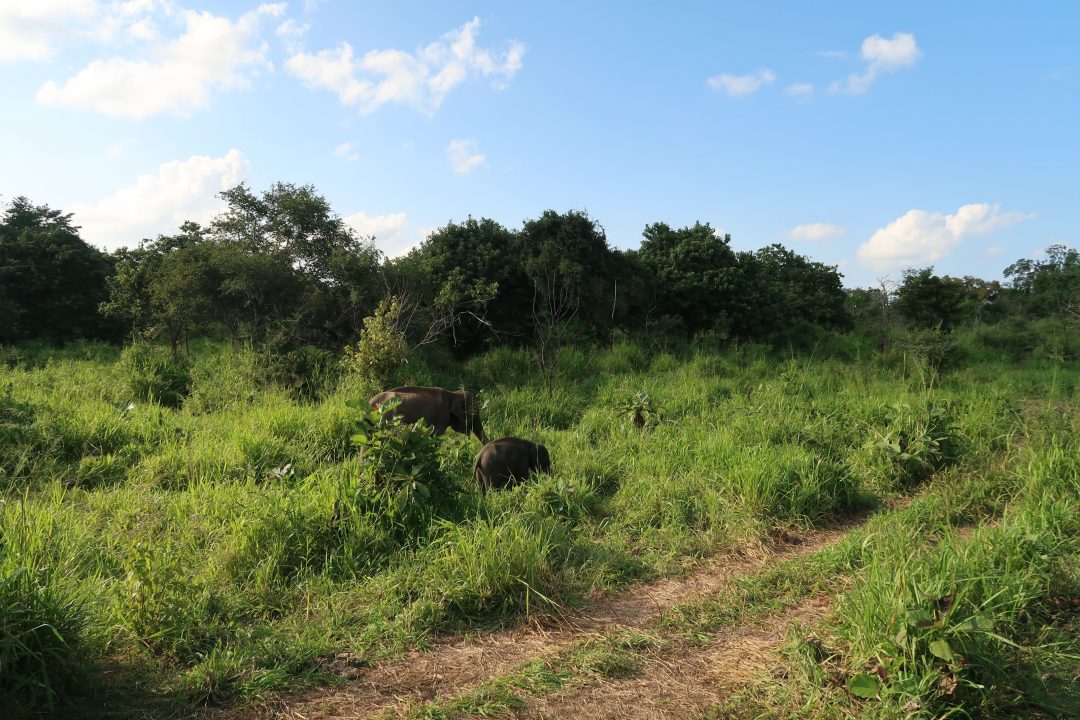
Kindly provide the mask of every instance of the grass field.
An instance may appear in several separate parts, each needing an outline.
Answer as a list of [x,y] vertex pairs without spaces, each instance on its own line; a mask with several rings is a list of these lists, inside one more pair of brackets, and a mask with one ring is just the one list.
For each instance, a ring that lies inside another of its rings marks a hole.
[[174,398],[145,387],[145,357],[93,344],[9,354],[0,369],[0,695],[5,706],[27,713],[63,708],[65,715],[189,716],[211,708],[244,709],[274,693],[340,681],[324,660],[346,652],[356,666],[377,665],[442,635],[519,623],[524,616],[569,607],[644,580],[689,572],[703,558],[775,543],[814,527],[850,525],[839,541],[813,554],[769,564],[716,594],[668,609],[633,642],[615,633],[608,645],[573,644],[553,659],[527,664],[472,695],[408,711],[431,717],[530,712],[530,704],[571,695],[604,677],[639,677],[668,653],[688,653],[751,619],[770,616],[815,594],[829,597],[829,611],[811,627],[794,627],[767,680],[731,690],[724,702],[691,710],[710,717],[937,717],[948,713],[1000,717],[1077,712],[1080,577],[1080,374],[1062,362],[973,360],[933,381],[901,359],[784,357],[756,347],[668,354],[625,344],[597,351],[563,350],[555,393],[549,396],[527,353],[502,349],[466,361],[412,361],[396,381],[480,390],[488,436],[520,435],[550,448],[556,472],[510,491],[482,495],[470,481],[477,441],[450,433],[432,448],[403,429],[379,431],[409,440],[391,459],[415,470],[427,491],[419,493],[395,464],[361,463],[350,438],[363,426],[349,403],[381,389],[354,377],[329,377],[313,387],[284,382],[253,349],[195,345],[183,390]]

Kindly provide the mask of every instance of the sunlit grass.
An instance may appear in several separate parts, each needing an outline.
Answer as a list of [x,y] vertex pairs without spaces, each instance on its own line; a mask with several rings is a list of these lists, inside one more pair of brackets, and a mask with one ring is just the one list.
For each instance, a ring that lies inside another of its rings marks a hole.
[[[552,452],[555,474],[510,491],[482,495],[470,482],[475,440],[450,434],[442,440],[441,462],[459,498],[415,534],[389,534],[384,525],[360,518],[343,533],[335,500],[340,481],[359,472],[346,400],[368,398],[376,388],[348,376],[313,399],[273,382],[253,350],[208,344],[193,349],[190,394],[180,407],[166,407],[135,397],[116,351],[88,346],[51,360],[0,369],[0,490],[0,580],[11,577],[0,614],[30,606],[57,643],[9,647],[20,662],[36,661],[55,682],[29,687],[23,670],[18,683],[0,687],[24,704],[78,697],[81,685],[70,680],[116,658],[145,669],[157,689],[184,702],[225,701],[320,678],[315,658],[348,649],[367,663],[422,643],[432,631],[489,626],[638,579],[680,570],[690,559],[765,540],[777,529],[824,523],[911,491],[933,474],[942,483],[951,472],[986,467],[1022,447],[1031,423],[1062,432],[1076,429],[1061,407],[1075,402],[1075,381],[1063,370],[1031,367],[960,370],[931,391],[891,366],[824,359],[772,358],[759,347],[677,356],[621,344],[607,351],[565,351],[555,394],[548,396],[527,352],[501,349],[440,370],[419,360],[406,367],[401,381],[480,389],[489,436],[518,435],[545,443]],[[1072,450],[1049,443],[1030,444],[1013,472],[1035,484]],[[965,501],[959,489],[942,512],[979,514],[999,507],[993,472]],[[619,409],[638,392],[647,392],[661,416],[655,427],[636,428]],[[909,460],[882,446],[902,434]],[[852,663],[869,652],[852,642]]]

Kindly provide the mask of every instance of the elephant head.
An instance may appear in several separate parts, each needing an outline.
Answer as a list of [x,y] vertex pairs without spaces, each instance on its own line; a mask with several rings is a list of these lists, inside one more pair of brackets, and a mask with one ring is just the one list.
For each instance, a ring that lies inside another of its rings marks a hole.
[[478,405],[474,392],[465,390],[452,393],[450,404],[450,426],[456,431],[463,434],[473,433],[482,443],[487,443],[479,411]]
[[550,474],[552,470],[550,456],[546,447],[541,444],[537,444],[537,466],[540,471],[547,474]]

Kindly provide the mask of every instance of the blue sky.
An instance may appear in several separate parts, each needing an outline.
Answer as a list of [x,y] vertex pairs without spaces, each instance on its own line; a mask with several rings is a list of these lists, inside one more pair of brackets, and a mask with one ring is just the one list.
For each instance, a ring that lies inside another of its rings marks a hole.
[[342,216],[391,255],[405,251],[437,227],[472,214],[515,226],[547,209],[585,209],[603,225],[614,247],[637,247],[644,225],[660,220],[679,226],[703,220],[732,235],[736,248],[751,249],[776,242],[838,267],[851,287],[932,263],[940,273],[998,278],[1006,264],[1056,243],[1075,245],[1080,216],[1080,42],[1080,5],[1070,2],[892,3],[517,3],[292,1],[288,3],[61,0],[0,0],[0,200],[20,195],[73,213],[87,240],[109,249],[174,230],[183,219],[205,220],[221,207],[214,194],[243,179],[258,191],[275,181],[313,184]]

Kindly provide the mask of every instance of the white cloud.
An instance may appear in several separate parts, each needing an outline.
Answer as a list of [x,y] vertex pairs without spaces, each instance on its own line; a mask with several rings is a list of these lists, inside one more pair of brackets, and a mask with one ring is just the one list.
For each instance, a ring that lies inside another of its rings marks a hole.
[[4,0],[0,5],[0,62],[10,62],[23,60],[38,61],[51,57],[54,51],[53,42],[77,31],[79,27],[93,20],[101,11],[101,5],[95,0]]
[[897,269],[936,261],[946,256],[967,237],[983,235],[1013,226],[1035,216],[1014,211],[1002,212],[999,206],[982,203],[964,205],[951,215],[914,209],[875,232],[872,237],[858,248],[857,257],[863,264],[876,270]]
[[370,113],[387,103],[405,104],[429,113],[438,108],[451,90],[471,76],[487,77],[496,89],[504,88],[521,67],[525,49],[522,43],[512,40],[498,56],[476,46],[476,38],[480,24],[479,17],[448,33],[438,40],[411,53],[400,50],[371,50],[358,59],[346,41],[338,47],[314,53],[296,53],[286,60],[286,69],[309,86],[328,89],[338,94],[340,102],[345,105],[358,105],[363,113]]
[[372,237],[377,248],[389,257],[397,257],[407,253],[418,245],[423,239],[418,240],[406,232],[408,219],[405,212],[382,215],[370,216],[364,211],[359,211],[344,218],[344,222],[353,228],[361,237]]
[[127,149],[136,143],[136,139],[132,137],[127,137],[110,146],[107,150],[107,153],[110,158],[115,158],[119,157],[125,153]]
[[265,43],[257,44],[260,20],[265,16],[278,17],[284,12],[284,4],[264,4],[234,22],[207,12],[184,12],[186,30],[180,37],[150,48],[150,57],[136,60],[118,57],[93,61],[62,85],[50,80],[40,88],[36,99],[47,105],[88,109],[113,117],[140,119],[168,111],[181,115],[188,114],[194,109],[207,106],[212,90],[247,86],[258,69],[268,66]]
[[915,65],[922,56],[922,51],[918,48],[914,34],[896,32],[891,39],[886,39],[877,34],[864,39],[861,46],[860,55],[867,66],[862,74],[851,74],[844,82],[836,81],[830,85],[830,92],[845,92],[849,94],[863,94],[880,74],[892,72]]
[[846,229],[833,224],[823,223],[798,224],[787,233],[790,240],[819,241],[843,237],[846,233]]
[[162,163],[156,174],[140,175],[133,185],[122,188],[95,204],[78,204],[71,208],[74,214],[74,222],[82,227],[81,236],[89,242],[107,249],[134,245],[142,238],[173,231],[186,220],[205,222],[224,207],[224,202],[216,197],[217,193],[234,186],[246,177],[249,164],[237,149],[231,149],[223,157],[194,156],[182,161]]
[[300,52],[301,41],[310,28],[310,24],[299,24],[293,18],[288,18],[277,26],[275,33],[284,43],[286,48],[289,53],[294,54]]
[[446,149],[448,159],[455,173],[464,175],[484,164],[486,160],[485,156],[478,152],[478,146],[476,141],[472,139],[457,139],[451,141]]
[[1004,248],[1000,246],[990,246],[984,249],[984,254],[992,257],[1001,255],[1004,251]]
[[729,96],[736,98],[745,97],[755,92],[763,86],[774,82],[776,78],[775,74],[769,69],[762,69],[748,75],[738,76],[730,74],[723,74],[708,78],[707,83],[710,88],[718,91],[722,90],[727,92]]
[[814,90],[813,84],[809,83],[794,83],[785,88],[784,94],[792,97],[801,98],[806,98],[813,94]]
[[350,161],[355,161],[359,160],[359,155],[355,150],[353,143],[348,141],[341,144],[334,149],[333,154],[336,156],[344,158]]

